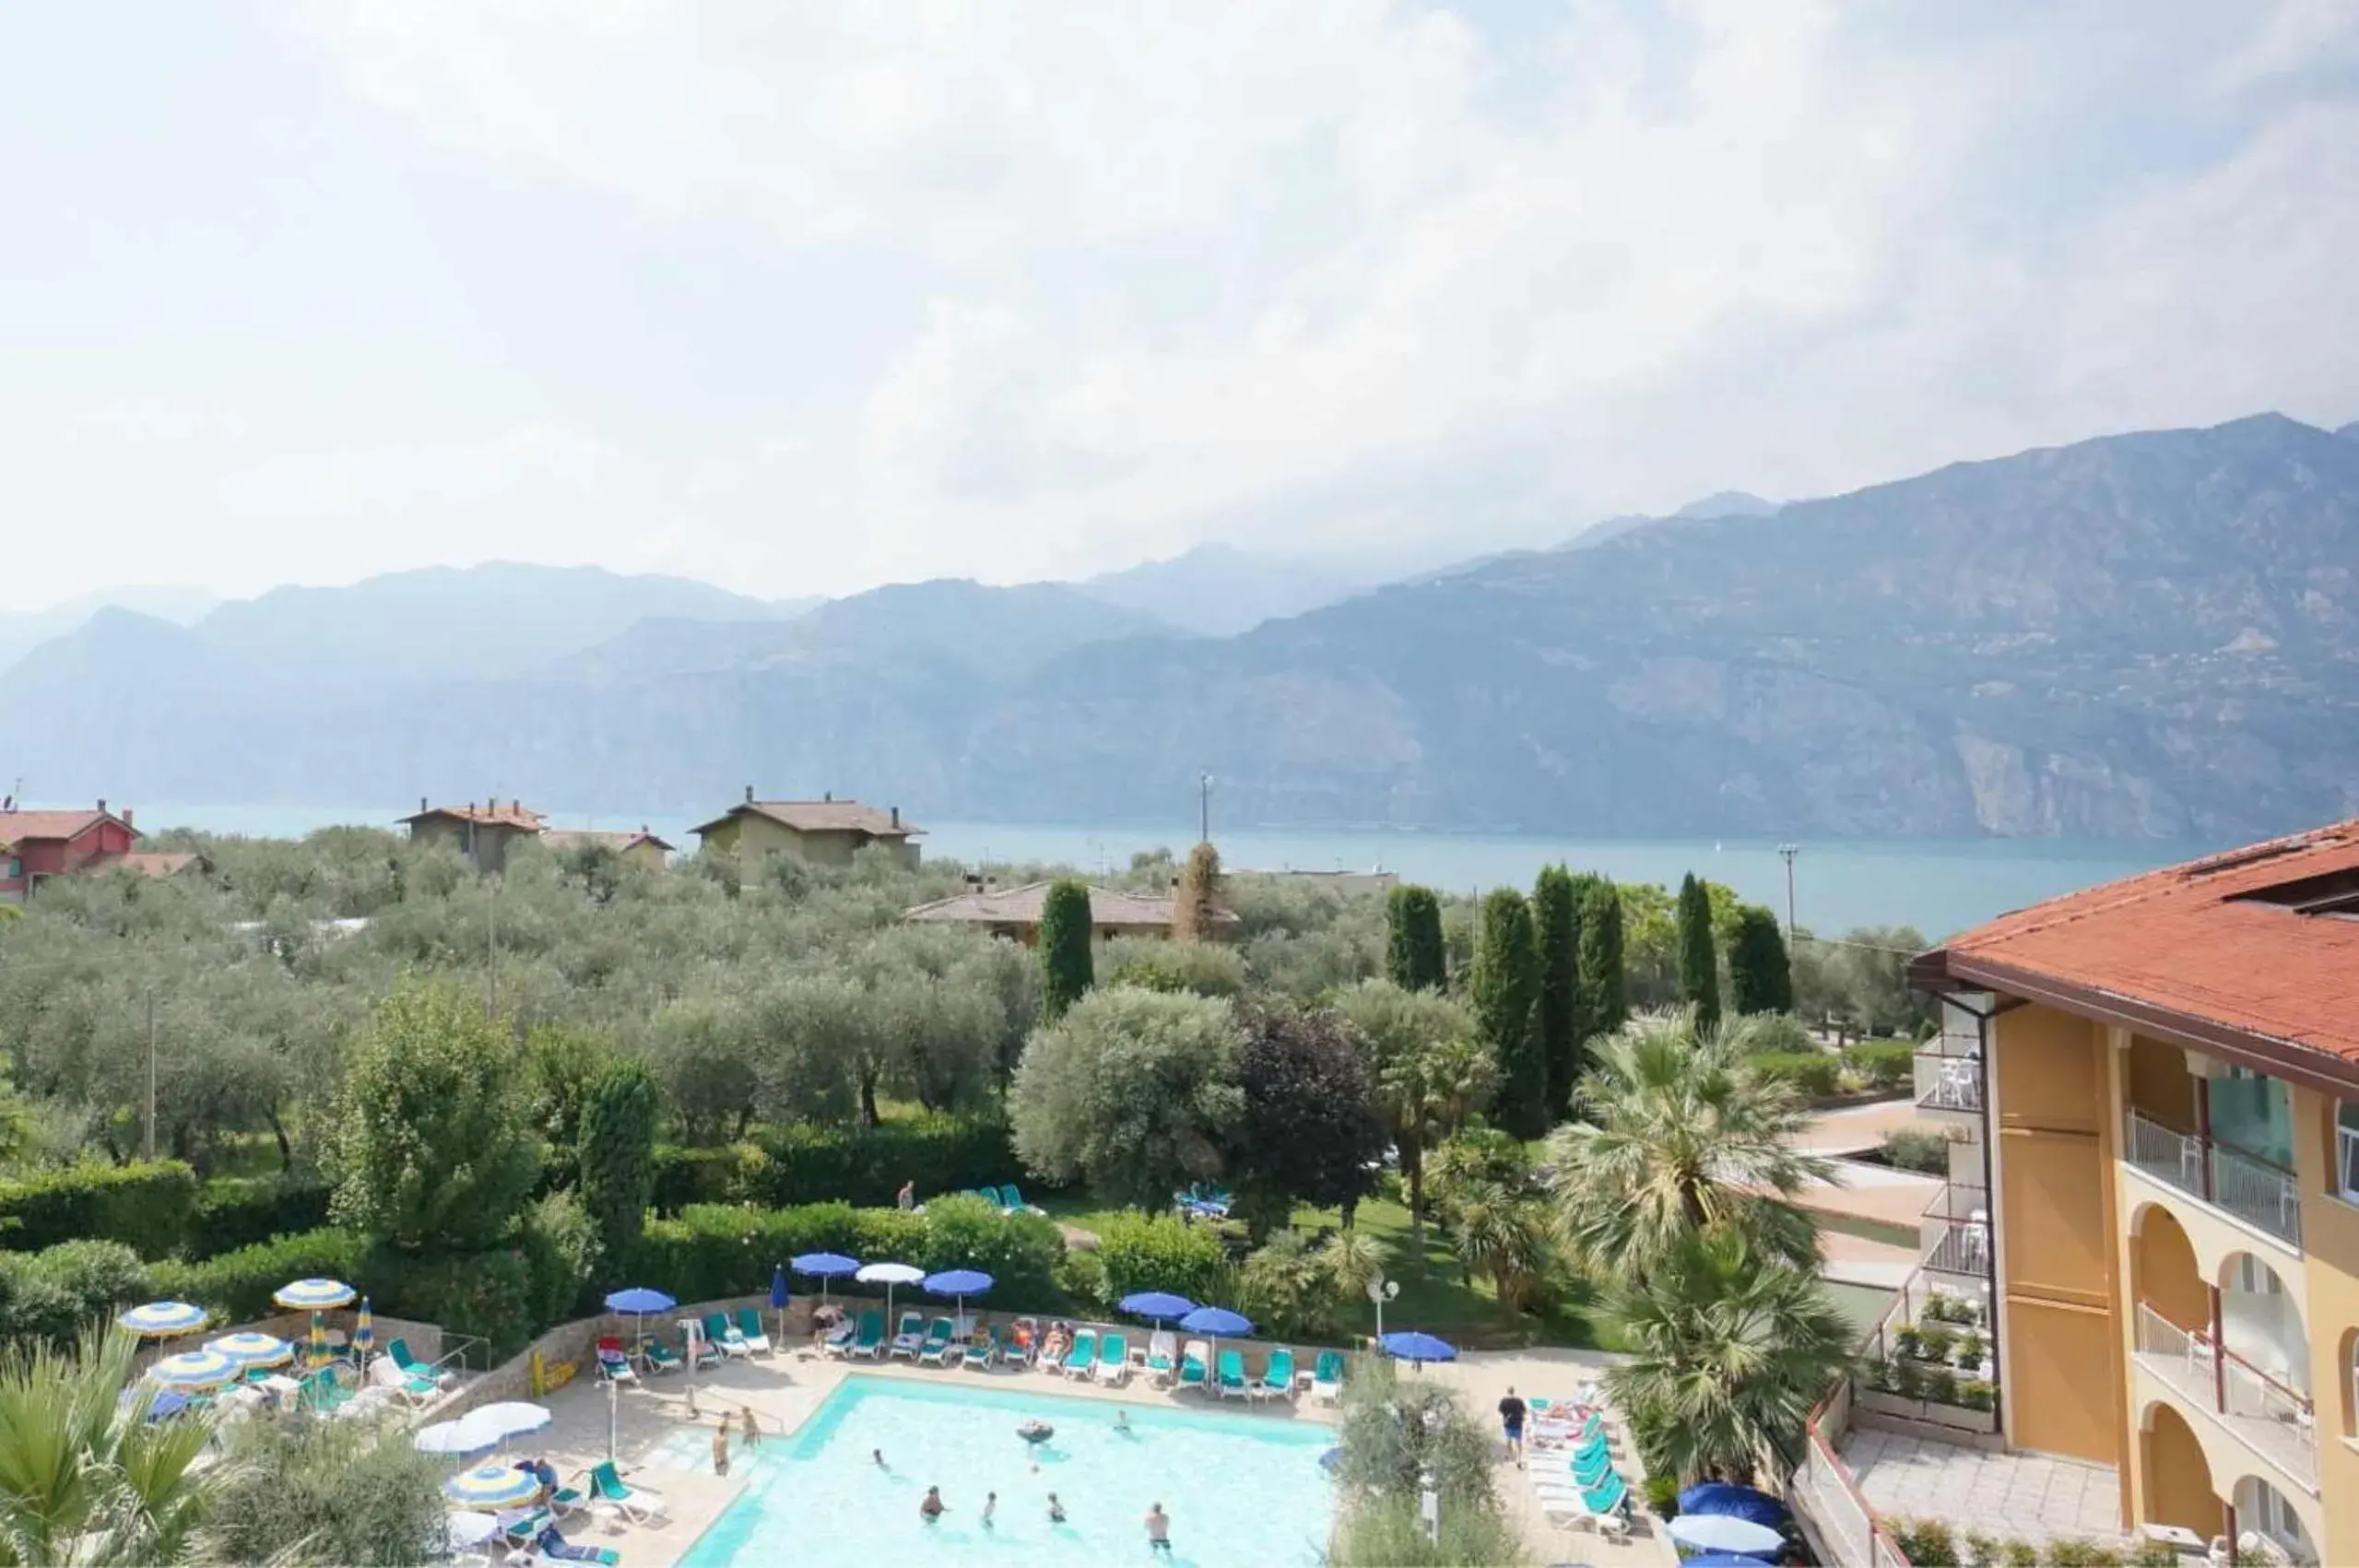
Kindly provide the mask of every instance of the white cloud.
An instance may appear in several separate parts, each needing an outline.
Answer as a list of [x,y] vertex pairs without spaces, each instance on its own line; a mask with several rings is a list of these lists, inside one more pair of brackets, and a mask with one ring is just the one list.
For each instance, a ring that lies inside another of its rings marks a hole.
[[[1397,0],[1167,0],[1044,8],[938,0],[295,0],[314,59],[406,147],[421,194],[487,179],[552,206],[482,213],[442,244],[571,273],[728,267],[692,309],[652,290],[634,331],[713,375],[665,382],[591,318],[578,336],[604,352],[542,363],[498,319],[442,318],[453,341],[323,409],[271,385],[206,402],[205,420],[121,388],[72,432],[76,453],[171,440],[173,474],[241,572],[332,577],[424,560],[500,556],[703,569],[756,591],[848,590],[885,577],[1069,575],[1226,536],[1266,548],[1442,554],[1568,535],[1590,517],[1728,488],[1812,494],[2011,447],[2277,407],[2317,419],[2353,416],[2354,80],[2359,20],[2334,3],[2156,5],[2140,26],[2048,7],[1873,8],[1823,0],[1543,0],[1456,9]],[[209,419],[227,431],[210,475],[192,454]]]

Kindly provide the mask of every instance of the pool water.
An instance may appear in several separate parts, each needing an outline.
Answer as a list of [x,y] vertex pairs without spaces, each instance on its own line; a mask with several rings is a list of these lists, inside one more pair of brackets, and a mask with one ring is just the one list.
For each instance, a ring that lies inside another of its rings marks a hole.
[[[794,1561],[839,1561],[857,1568],[1000,1562],[1057,1566],[1155,1562],[1204,1568],[1306,1568],[1320,1562],[1330,1522],[1330,1488],[1318,1460],[1336,1437],[1329,1426],[1272,1413],[1202,1412],[1070,1398],[1019,1386],[908,1381],[851,1375],[793,1435],[734,1456],[749,1486],[682,1559],[682,1568],[742,1568]],[[1150,1552],[1141,1517],[1159,1500],[1171,1518],[1172,1553]],[[1035,1417],[1055,1424],[1055,1437],[1035,1448],[1016,1435],[1018,1423]],[[939,1486],[949,1513],[928,1525],[917,1512],[928,1485]],[[1067,1513],[1064,1524],[1050,1523],[1046,1500],[1053,1490]],[[986,1492],[997,1491],[993,1527],[979,1521]],[[1129,1433],[1116,1430],[1117,1410],[1128,1417]],[[879,1449],[890,1468],[879,1470],[870,1455]]]

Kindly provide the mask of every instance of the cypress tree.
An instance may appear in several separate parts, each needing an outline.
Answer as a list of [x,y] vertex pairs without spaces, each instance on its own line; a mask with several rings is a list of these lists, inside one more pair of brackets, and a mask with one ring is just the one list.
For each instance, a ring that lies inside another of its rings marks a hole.
[[1386,978],[1404,990],[1441,990],[1446,986],[1447,968],[1438,898],[1429,887],[1405,885],[1393,888],[1387,901]]
[[1179,877],[1175,890],[1173,937],[1182,941],[1209,941],[1215,939],[1223,877],[1217,849],[1209,842],[1200,842],[1192,849]]
[[1716,952],[1713,939],[1710,903],[1704,885],[1690,872],[1683,879],[1678,899],[1680,998],[1693,1008],[1698,1032],[1716,1026],[1720,1014]]
[[1521,1138],[1538,1138],[1548,1130],[1548,1075],[1535,1024],[1541,971],[1529,904],[1515,889],[1495,889],[1486,897],[1468,987],[1480,1035],[1495,1055],[1500,1078],[1494,1098],[1495,1117],[1502,1128]]
[[1729,951],[1730,1003],[1736,1013],[1790,1012],[1794,1005],[1790,960],[1775,914],[1758,905],[1740,908]]
[[1074,878],[1062,878],[1052,884],[1045,894],[1037,938],[1043,980],[1043,1015],[1044,1021],[1055,1021],[1094,984],[1091,942],[1092,917],[1088,885]]
[[1592,1035],[1615,1032],[1627,1020],[1622,914],[1618,893],[1611,880],[1599,877],[1589,887],[1581,910],[1578,966],[1583,1009],[1586,1025]]
[[1575,883],[1567,868],[1561,865],[1543,868],[1536,882],[1532,901],[1540,979],[1536,1024],[1547,1073],[1547,1104],[1551,1124],[1568,1116],[1573,1088],[1579,1075],[1581,1048],[1584,1043],[1577,969],[1578,908]]
[[579,1136],[579,1182],[583,1205],[597,1232],[601,1248],[601,1272],[605,1279],[621,1279],[630,1271],[654,1187],[654,1152],[659,1106],[658,1089],[643,1062],[627,1057],[609,1062],[593,1085],[584,1108]]

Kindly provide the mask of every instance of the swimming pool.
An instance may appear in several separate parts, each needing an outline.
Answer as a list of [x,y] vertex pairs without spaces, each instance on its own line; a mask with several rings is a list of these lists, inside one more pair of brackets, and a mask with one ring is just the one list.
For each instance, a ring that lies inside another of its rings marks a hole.
[[[1301,1568],[1319,1562],[1330,1524],[1330,1489],[1318,1459],[1335,1440],[1332,1427],[1278,1415],[1197,1411],[1062,1397],[1013,1383],[924,1382],[852,1374],[793,1435],[737,1456],[749,1485],[682,1560],[682,1568],[748,1568],[787,1561],[843,1562],[853,1568],[1003,1562],[1064,1566],[1153,1560],[1205,1568]],[[1172,1554],[1150,1554],[1141,1517],[1159,1500],[1171,1518]],[[1034,1417],[1053,1422],[1056,1435],[1036,1450],[1015,1433],[1018,1423]],[[939,1486],[949,1513],[930,1526],[918,1515],[927,1486]],[[986,1529],[979,1515],[987,1492],[997,1492],[996,1521]],[[1064,1524],[1050,1523],[1046,1500],[1053,1490],[1067,1512]],[[879,1449],[890,1468],[879,1470],[870,1455]],[[1116,1411],[1127,1416],[1128,1434],[1116,1429]]]

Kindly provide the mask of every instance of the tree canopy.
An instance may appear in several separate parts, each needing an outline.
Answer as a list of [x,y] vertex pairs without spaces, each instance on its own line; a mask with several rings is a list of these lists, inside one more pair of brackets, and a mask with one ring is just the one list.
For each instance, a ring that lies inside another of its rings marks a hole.
[[1570,869],[1561,865],[1543,868],[1537,879],[1532,898],[1535,941],[1539,960],[1539,984],[1536,1019],[1539,1047],[1547,1069],[1547,1106],[1551,1125],[1569,1114],[1574,1084],[1579,1076],[1582,1048],[1588,1035],[1578,977],[1579,890]]
[[1704,886],[1691,872],[1682,880],[1678,902],[1680,999],[1694,1012],[1699,1029],[1709,1029],[1718,1024],[1720,1014],[1717,955],[1714,939],[1712,908]]
[[1088,885],[1075,878],[1059,878],[1045,892],[1038,934],[1042,980],[1043,1017],[1054,1022],[1093,984],[1092,915]]
[[1430,888],[1406,884],[1394,887],[1387,896],[1387,925],[1385,973],[1394,984],[1409,990],[1441,990],[1447,983],[1447,965],[1439,901]]
[[1378,1114],[1374,1068],[1356,1032],[1335,1013],[1277,1005],[1246,1010],[1235,1065],[1244,1109],[1233,1137],[1234,1187],[1264,1231],[1284,1222],[1296,1204],[1341,1208],[1348,1219],[1353,1205],[1374,1186],[1370,1168],[1384,1148],[1386,1128]]
[[1740,910],[1728,952],[1731,1008],[1740,1015],[1791,1012],[1794,1008],[1794,989],[1788,952],[1776,917],[1769,909],[1749,904]]
[[1547,1065],[1541,1055],[1536,1017],[1540,984],[1540,964],[1528,902],[1514,889],[1495,889],[1484,899],[1480,930],[1467,985],[1480,1036],[1492,1051],[1500,1070],[1494,1110],[1500,1124],[1522,1138],[1537,1137],[1547,1131]]

